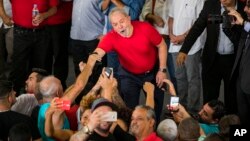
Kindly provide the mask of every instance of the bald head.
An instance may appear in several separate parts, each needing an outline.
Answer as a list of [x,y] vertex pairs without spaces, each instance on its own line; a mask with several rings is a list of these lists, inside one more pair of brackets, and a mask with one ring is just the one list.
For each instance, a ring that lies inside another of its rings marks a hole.
[[63,93],[63,89],[61,83],[59,79],[53,76],[48,76],[46,77],[40,82],[39,87],[39,91],[45,99],[47,97],[52,97],[52,98],[57,96],[60,97],[61,97]]

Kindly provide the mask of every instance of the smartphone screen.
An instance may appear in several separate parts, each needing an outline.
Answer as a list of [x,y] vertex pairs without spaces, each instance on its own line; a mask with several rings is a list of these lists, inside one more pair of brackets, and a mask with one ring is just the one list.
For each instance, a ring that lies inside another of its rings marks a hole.
[[173,96],[170,98],[170,106],[173,107],[173,108],[178,106],[179,102],[179,97]]
[[102,121],[106,121],[111,122],[117,121],[117,112],[113,111],[108,112],[104,113],[102,117],[101,116]]
[[105,69],[105,73],[108,78],[110,77],[113,71],[113,68],[106,67]]

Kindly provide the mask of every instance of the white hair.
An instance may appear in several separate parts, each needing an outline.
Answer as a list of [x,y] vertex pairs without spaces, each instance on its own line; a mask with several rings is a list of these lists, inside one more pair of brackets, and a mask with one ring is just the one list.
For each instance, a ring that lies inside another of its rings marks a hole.
[[162,138],[165,141],[174,141],[176,139],[178,130],[177,131],[177,126],[175,122],[176,121],[174,121],[171,119],[166,119],[162,121],[161,121],[157,128],[157,132],[158,136]]
[[60,92],[61,87],[62,87],[60,83],[60,80],[59,80],[55,77],[51,75],[52,76],[48,76],[43,79],[39,84],[39,91],[42,95],[44,97],[53,97],[57,96],[58,92]]

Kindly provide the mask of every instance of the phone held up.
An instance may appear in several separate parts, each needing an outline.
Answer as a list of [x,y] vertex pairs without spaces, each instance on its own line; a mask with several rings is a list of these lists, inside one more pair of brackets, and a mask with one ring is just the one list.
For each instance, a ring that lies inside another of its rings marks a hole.
[[57,99],[56,102],[59,103],[57,102],[62,102],[62,107],[59,108],[62,110],[70,110],[71,102],[72,101],[68,100]]
[[112,122],[117,121],[117,112],[113,111],[108,112],[104,113],[102,117],[101,116],[102,121]]
[[105,73],[108,78],[110,78],[111,74],[113,73],[113,68],[107,67],[105,67]]
[[170,99],[170,104],[169,105],[171,109],[173,112],[177,112],[178,110],[179,101],[179,97],[175,96],[171,96]]

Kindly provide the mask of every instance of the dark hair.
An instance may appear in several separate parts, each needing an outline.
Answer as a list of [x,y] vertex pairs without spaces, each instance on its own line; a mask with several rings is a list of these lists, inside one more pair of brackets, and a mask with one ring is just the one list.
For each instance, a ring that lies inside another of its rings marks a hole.
[[32,139],[31,132],[31,131],[28,125],[24,123],[20,123],[15,125],[10,129],[9,134],[9,141],[30,141]]
[[232,115],[227,115],[221,118],[221,120],[219,122],[219,126],[220,134],[225,137],[227,137],[225,138],[229,137],[230,130],[230,126],[233,125],[240,125],[240,120],[238,116],[234,114],[230,114]]
[[32,72],[38,73],[37,74],[36,78],[37,76],[37,82],[39,82],[45,77],[49,75],[49,74],[46,70],[39,68],[32,68]]
[[180,122],[178,127],[179,139],[180,141],[191,140],[198,140],[198,139],[200,136],[200,127],[198,121],[194,119],[191,117],[185,119]]
[[211,133],[213,134],[209,134],[204,140],[205,141],[225,141],[225,138],[219,134],[217,133]]
[[211,107],[214,111],[213,115],[212,116],[213,119],[217,119],[220,120],[225,114],[226,113],[225,108],[223,102],[222,102],[218,100],[212,100],[208,102],[209,107]]
[[5,80],[0,80],[0,98],[4,97],[9,94],[12,90],[14,85],[13,84],[11,81]]

